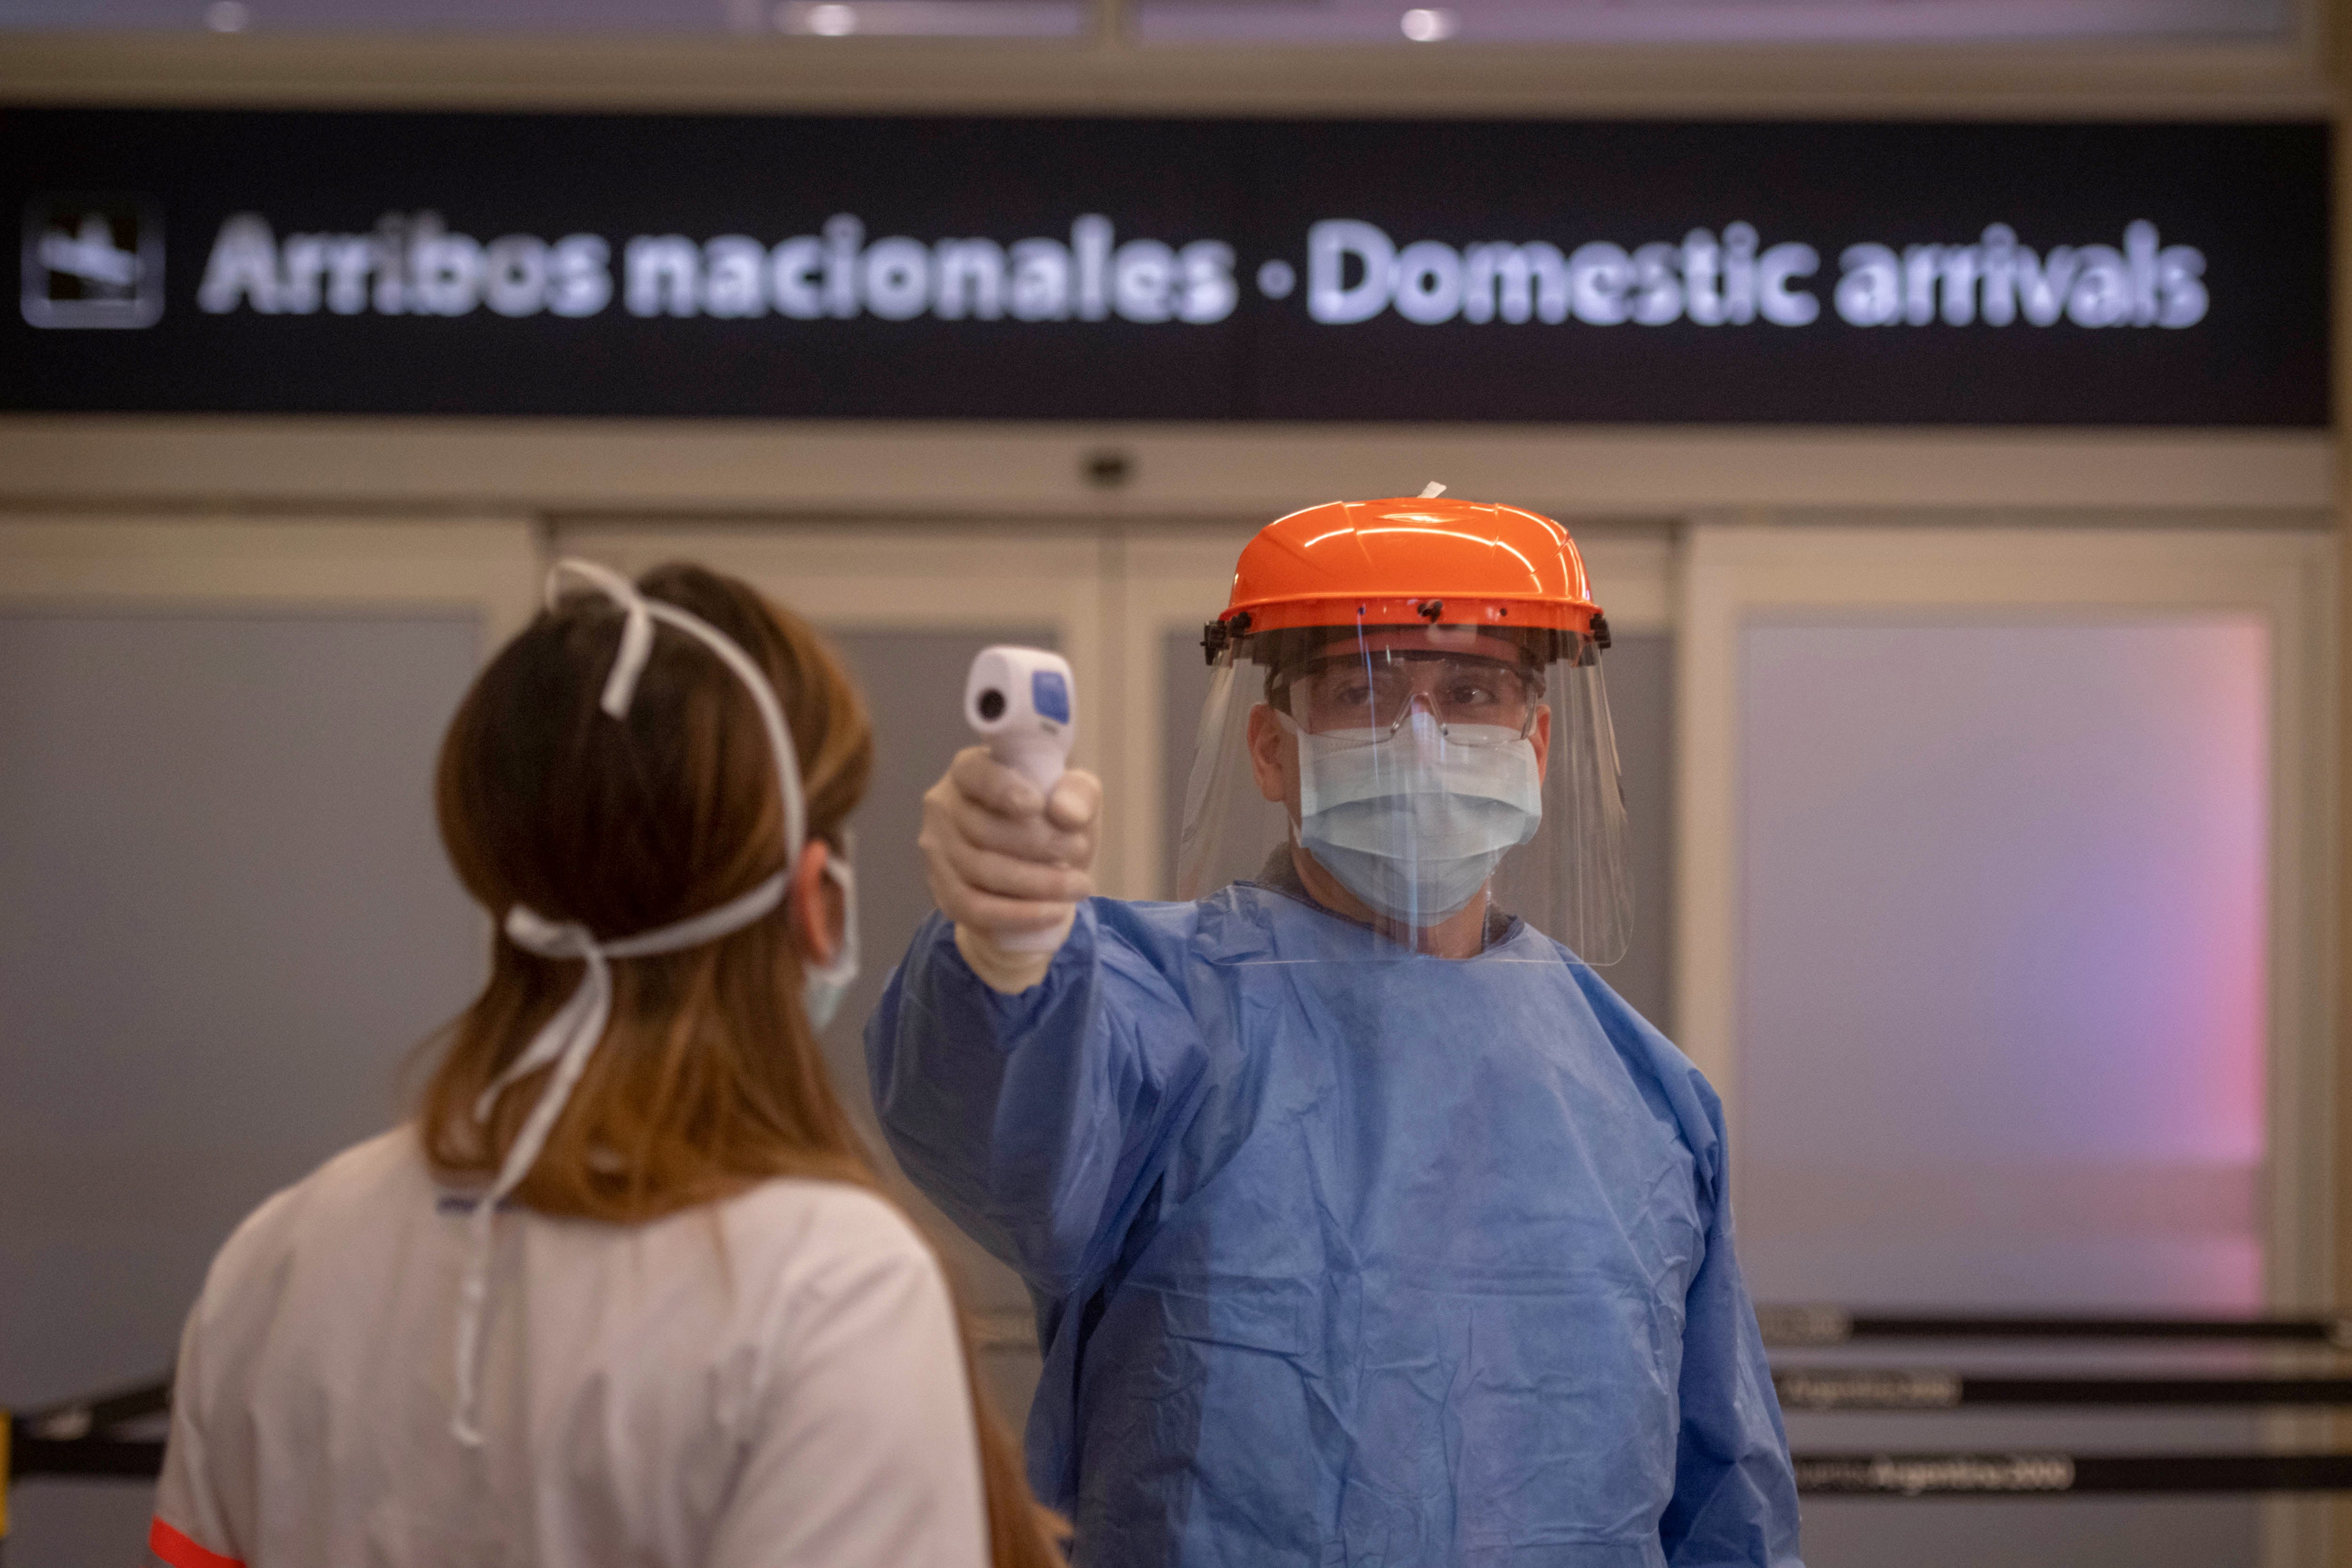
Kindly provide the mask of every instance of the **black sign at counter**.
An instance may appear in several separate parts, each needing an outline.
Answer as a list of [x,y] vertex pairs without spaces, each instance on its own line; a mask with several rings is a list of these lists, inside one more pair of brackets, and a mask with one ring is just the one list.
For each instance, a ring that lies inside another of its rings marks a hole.
[[2236,426],[2315,426],[2328,422],[2327,144],[2319,124],[1708,123],[908,119],[11,110],[0,112],[0,190],[22,215],[20,309],[0,327],[0,409],[971,418]]

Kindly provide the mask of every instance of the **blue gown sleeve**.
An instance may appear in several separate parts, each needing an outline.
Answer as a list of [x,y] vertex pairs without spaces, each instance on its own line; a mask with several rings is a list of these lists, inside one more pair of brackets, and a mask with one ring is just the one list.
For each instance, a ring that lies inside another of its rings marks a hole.
[[1205,1058],[1200,1029],[1166,971],[1179,963],[1191,905],[1131,906],[1097,899],[1080,905],[1071,933],[1039,984],[1017,995],[1000,994],[975,975],[954,945],[952,924],[936,912],[919,928],[865,1034],[873,1100],[890,1146],[910,1178],[963,1229],[1017,1271],[1040,1298],[1065,1298],[1105,1273],[1165,1160],[1167,1143],[1198,1090]]
[[1735,1256],[1720,1102],[1693,1069],[1689,1074],[1713,1136],[1698,1162],[1708,1215],[1704,1259],[1687,1291],[1680,1390],[1681,1420],[1675,1494],[1661,1521],[1661,1545],[1674,1568],[1802,1568],[1799,1553],[1799,1510],[1786,1436],[1755,1314]]

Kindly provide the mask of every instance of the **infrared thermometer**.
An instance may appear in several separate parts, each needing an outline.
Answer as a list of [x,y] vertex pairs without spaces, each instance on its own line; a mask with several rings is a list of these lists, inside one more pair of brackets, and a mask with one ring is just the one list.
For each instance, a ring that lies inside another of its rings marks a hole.
[[[993,759],[1020,773],[1046,795],[1064,773],[1075,731],[1075,685],[1067,660],[1052,652],[1020,647],[1000,646],[985,648],[974,660],[968,678],[964,703],[966,722],[985,742]],[[1061,931],[1007,932],[994,938],[1000,946],[1012,951],[1048,951],[1059,945]]]
[[983,739],[994,759],[1022,774],[1046,795],[1065,773],[1075,729],[1075,689],[1069,665],[1062,657],[1045,650],[999,645],[984,649],[975,658],[967,680],[964,714],[971,729]]

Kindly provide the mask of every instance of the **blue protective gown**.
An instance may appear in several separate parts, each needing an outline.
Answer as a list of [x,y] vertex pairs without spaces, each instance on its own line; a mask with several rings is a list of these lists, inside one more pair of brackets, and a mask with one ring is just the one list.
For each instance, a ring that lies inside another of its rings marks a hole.
[[1075,1520],[1076,1563],[1087,1565],[1557,1568],[1797,1563],[1797,1506],[1786,1443],[1751,1308],[1733,1254],[1719,1101],[1689,1062],[1563,948],[1517,921],[1479,959],[1410,956],[1303,900],[1244,882],[1191,905],[1088,900],[1040,986],[1005,997],[972,974],[939,915],[921,928],[866,1033],[875,1099],[897,1157],[956,1222],[1024,1276],[1037,1304],[1045,1366],[1027,1431],[1032,1477],[1040,1496]]

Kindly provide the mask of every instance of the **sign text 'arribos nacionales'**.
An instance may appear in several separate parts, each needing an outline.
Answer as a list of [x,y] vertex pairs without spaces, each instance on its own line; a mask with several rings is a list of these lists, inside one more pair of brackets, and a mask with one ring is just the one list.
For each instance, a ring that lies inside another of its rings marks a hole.
[[[769,243],[750,235],[503,236],[487,239],[452,230],[432,211],[387,215],[368,233],[285,232],[260,213],[237,214],[220,226],[195,299],[206,313],[463,316],[481,309],[504,316],[597,317],[617,302],[628,316],[818,321],[858,319],[1216,324],[1231,315],[1239,299],[1235,245],[1223,238],[1121,237],[1110,216],[1080,215],[1064,237],[871,237],[857,215],[835,214],[816,232]],[[1800,239],[1763,244],[1754,225],[1737,220],[1671,241],[1398,241],[1370,222],[1339,217],[1311,223],[1304,237],[1306,317],[1327,327],[1358,324],[1391,310],[1411,323],[1769,326],[1992,325],[2190,328],[2206,318],[2205,255],[2192,245],[2163,243],[2153,222],[2129,222],[2117,243],[2056,243],[2038,251],[2000,222],[1964,243],[1852,243],[1842,249],[1836,279],[1822,279],[1820,251]],[[1298,270],[1290,258],[1271,256],[1250,270],[1262,296],[1281,300],[1297,293]]]

